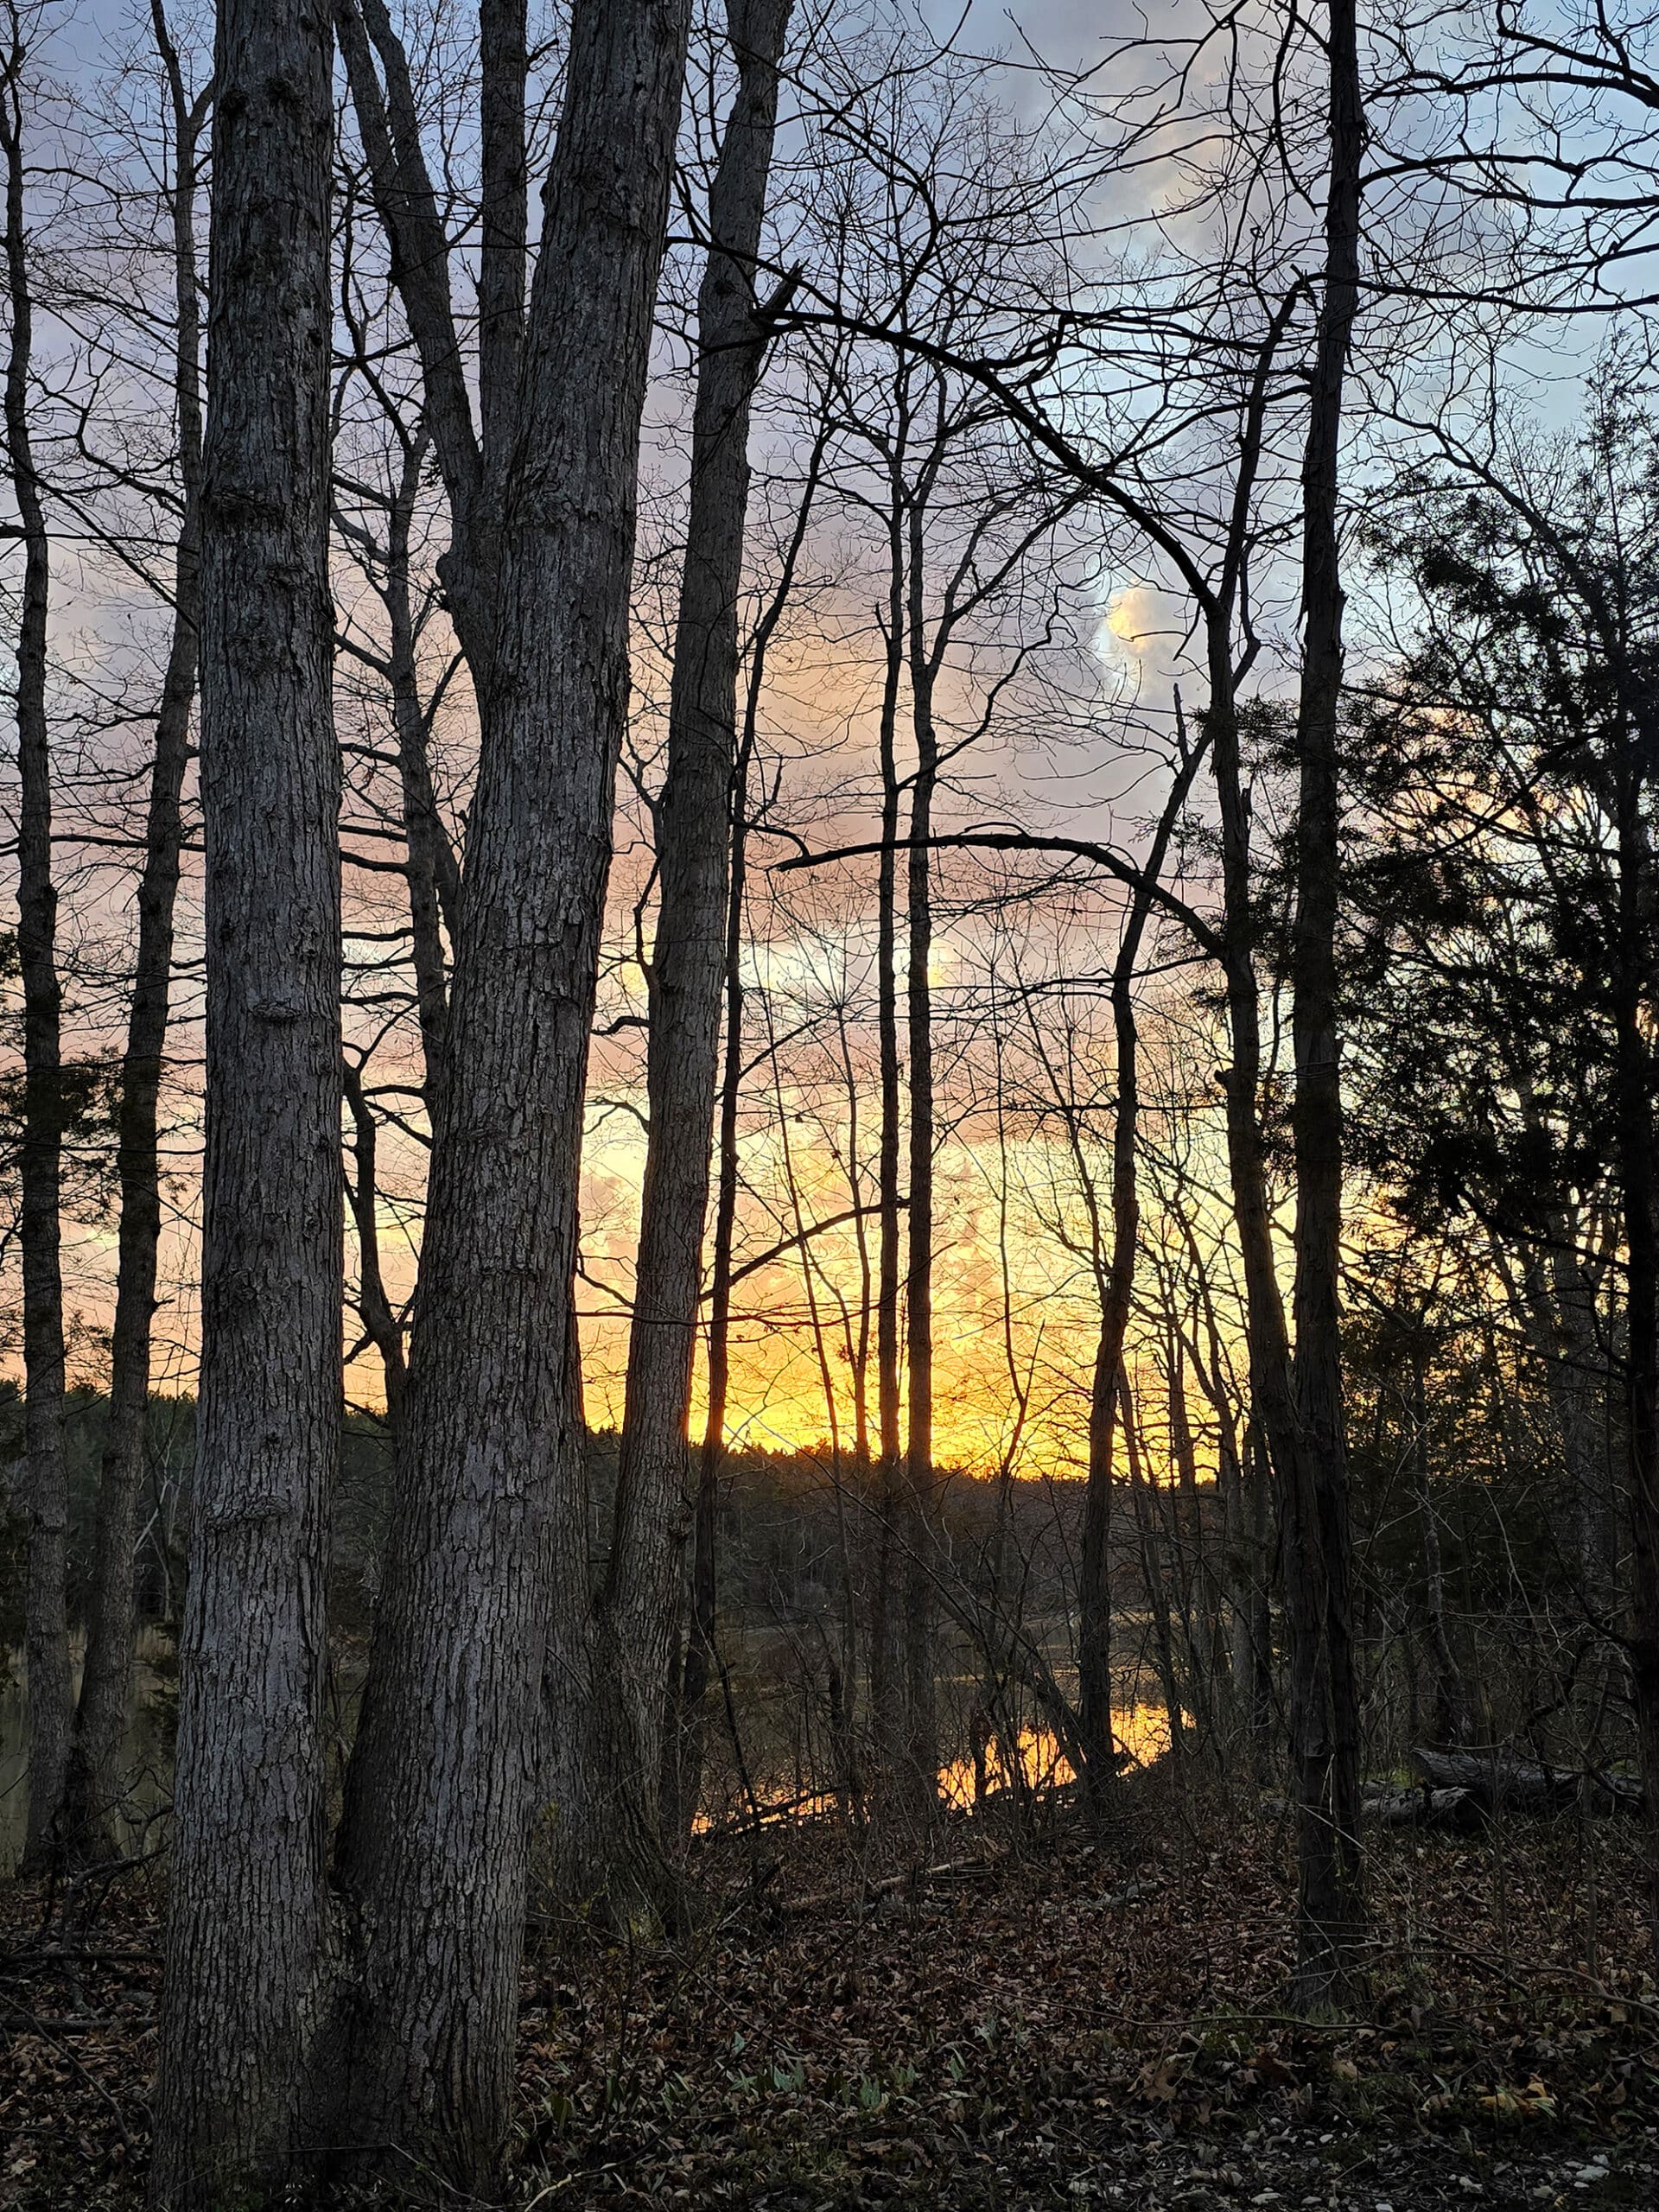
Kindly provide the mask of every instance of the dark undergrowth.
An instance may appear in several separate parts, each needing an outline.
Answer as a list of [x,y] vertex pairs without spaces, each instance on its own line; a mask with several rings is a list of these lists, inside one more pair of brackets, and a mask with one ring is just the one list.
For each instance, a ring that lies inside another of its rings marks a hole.
[[[948,1826],[926,1870],[895,1878],[821,1826],[705,1842],[695,1866],[707,1907],[697,1931],[678,1945],[636,1948],[538,1928],[525,1967],[512,2203],[518,2207],[741,2205],[800,2212],[893,2202],[944,2208],[1316,2206],[1338,2212],[1408,2212],[1450,2204],[1659,2206],[1659,2008],[1639,1902],[1632,1831],[1519,1821],[1471,1839],[1382,1834],[1372,1853],[1373,1997],[1363,2017],[1300,2021],[1284,2012],[1294,1889],[1284,1832],[1236,1805],[1182,1799],[1155,1773],[1132,1791],[1119,1844],[1094,1847],[1058,1818],[1044,1838],[1016,1847],[982,1820]],[[159,1966],[154,1871],[118,1885],[75,1923],[37,1887],[0,1891],[1,2202],[22,2212],[141,2202]],[[412,2170],[406,2185],[355,2201],[411,2206],[464,2202]]]

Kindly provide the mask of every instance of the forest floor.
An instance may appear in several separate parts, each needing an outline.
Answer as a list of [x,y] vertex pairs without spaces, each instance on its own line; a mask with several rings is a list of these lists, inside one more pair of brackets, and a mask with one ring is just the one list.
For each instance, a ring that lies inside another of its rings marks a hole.
[[[930,1874],[884,1889],[822,1827],[704,1846],[702,1874],[725,1903],[687,1943],[645,1950],[537,1940],[524,1967],[515,2206],[739,2206],[798,2212],[894,2203],[980,2212],[1058,2206],[1328,2208],[1328,2212],[1423,2212],[1440,2207],[1659,2207],[1659,2015],[1628,1827],[1516,1821],[1471,1838],[1381,1834],[1372,1849],[1373,1997],[1363,2017],[1304,2023],[1283,2012],[1294,1892],[1286,1834],[1237,1806],[1185,1802],[1153,1776],[1135,1794],[1122,1848],[1090,1848],[1062,1825],[1010,1852],[970,1820],[948,1828]],[[124,2212],[141,2202],[159,1972],[153,1873],[105,1895],[95,1919],[68,1936],[38,1888],[0,1889],[0,2203],[23,2212]],[[378,2203],[439,2202],[416,2183]]]

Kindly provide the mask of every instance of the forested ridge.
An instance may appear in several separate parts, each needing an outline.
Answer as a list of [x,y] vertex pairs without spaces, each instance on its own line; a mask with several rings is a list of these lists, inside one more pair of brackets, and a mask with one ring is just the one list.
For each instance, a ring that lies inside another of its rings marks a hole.
[[1653,351],[1659,15],[1570,0],[1270,0],[944,13],[880,0],[0,1],[5,308],[0,594],[13,713],[0,977],[0,2171],[20,2207],[327,2204],[1327,2204],[1344,2212],[1654,2197],[1659,2177],[1659,378]]

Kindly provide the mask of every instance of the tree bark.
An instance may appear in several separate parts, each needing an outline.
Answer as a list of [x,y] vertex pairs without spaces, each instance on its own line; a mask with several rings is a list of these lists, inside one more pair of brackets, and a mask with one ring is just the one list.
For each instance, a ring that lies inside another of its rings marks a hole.
[[1621,666],[1614,767],[1618,855],[1618,936],[1613,988],[1616,1149],[1625,1252],[1625,1474],[1632,1542],[1632,1597],[1629,1663],[1646,1815],[1646,1879],[1651,1950],[1659,1960],[1659,1174],[1656,1173],[1655,1063],[1651,1044],[1655,967],[1655,886],[1643,805],[1644,779],[1637,750],[1638,725],[1628,672]]
[[1358,1695],[1353,1669],[1348,1485],[1343,1402],[1339,1301],[1343,1122],[1338,1024],[1337,935],[1339,855],[1338,720],[1343,663],[1343,594],[1338,531],[1338,463],[1344,387],[1357,302],[1360,171],[1364,134],[1353,0],[1328,0],[1329,161],[1325,288],[1318,326],[1303,474],[1303,654],[1296,731],[1299,786],[1291,967],[1295,1086],[1291,1122],[1296,1184],[1294,1390],[1300,1447],[1284,1470],[1286,1611],[1289,1645],[1292,1757],[1299,1810],[1299,2001],[1311,2005],[1344,2001],[1360,1988],[1364,1911],[1359,1842]]
[[161,1211],[157,1141],[158,1103],[169,1012],[175,913],[182,844],[181,792],[188,758],[200,640],[201,449],[200,336],[196,217],[200,137],[208,96],[188,99],[161,0],[151,0],[154,35],[168,81],[173,133],[173,174],[169,187],[176,326],[175,374],[181,516],[175,549],[174,626],[157,713],[147,812],[144,862],[137,893],[138,944],[121,1076],[117,1159],[120,1207],[108,1424],[100,1471],[83,1674],[66,1783],[63,1828],[67,1848],[83,1860],[111,1856],[123,1847],[117,1814],[123,1789],[120,1756],[130,1694],[137,1508],[143,1472]]
[[476,615],[479,563],[489,564],[495,624],[473,671],[480,689],[480,758],[470,827],[391,1532],[364,1707],[348,1777],[337,1871],[361,1944],[317,2095],[324,2139],[425,2158],[454,2186],[484,2195],[496,2186],[507,2136],[544,1643],[576,1659],[590,1611],[582,1561],[586,1535],[579,1426],[569,1357],[584,1078],[611,836],[613,777],[628,703],[627,631],[639,429],[688,32],[683,0],[579,1],[572,17],[563,110],[549,179],[499,532],[471,537],[463,499],[454,553]]
[[31,430],[29,384],[33,365],[33,297],[28,257],[23,88],[29,48],[15,10],[0,83],[0,144],[6,163],[5,253],[10,328],[3,394],[7,459],[25,558],[16,652],[16,700],[20,793],[17,842],[17,947],[23,998],[23,1087],[19,1228],[23,1292],[25,1505],[27,1553],[25,1642],[29,1794],[22,1871],[39,1873],[57,1858],[73,1703],[67,1610],[67,1493],[63,1437],[65,1352],[60,1253],[62,995],[56,957],[57,895],[52,869],[52,765],[47,709],[49,542]]
[[284,2177],[296,2147],[302,2056],[317,1998],[323,1932],[327,1514],[340,1414],[342,1236],[340,1149],[340,769],[331,713],[332,612],[328,579],[332,42],[323,0],[226,0],[218,20],[209,330],[213,372],[202,467],[201,665],[207,987],[201,1382],[182,1667],[153,2202],[170,2209],[219,2203],[229,2192]]
[[639,1789],[643,1828],[658,1826],[657,1791],[680,1621],[688,1514],[688,1440],[724,977],[734,974],[728,938],[741,597],[749,480],[747,431],[766,336],[753,292],[777,114],[779,69],[792,0],[728,0],[728,31],[740,76],[709,199],[709,249],[698,301],[699,357],[693,417],[690,512],[671,686],[667,773],[659,808],[660,901],[649,977],[648,1135],[613,1538],[603,1604],[610,1656],[601,1685],[628,1700],[641,1763],[626,1776],[608,1767],[603,1786]]

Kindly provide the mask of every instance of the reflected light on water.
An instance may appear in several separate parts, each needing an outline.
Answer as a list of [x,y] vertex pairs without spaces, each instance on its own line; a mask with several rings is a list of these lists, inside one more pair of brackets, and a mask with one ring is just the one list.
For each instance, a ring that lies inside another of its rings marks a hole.
[[[1118,1748],[1135,1765],[1147,1766],[1167,1752],[1171,1745],[1167,1710],[1161,1703],[1141,1703],[1113,1711],[1113,1731]],[[986,1745],[981,1772],[971,1758],[956,1759],[940,1770],[940,1790],[948,1802],[963,1810],[972,1807],[980,1795],[1007,1789],[1011,1781],[1004,1743],[999,1739]],[[1066,1785],[1076,1779],[1074,1769],[1052,1731],[1027,1726],[1020,1729],[1018,1742],[1019,1777],[1028,1790]]]
[[[994,1741],[985,1747],[979,1772],[971,1756],[960,1758],[940,1768],[939,1791],[945,1802],[957,1810],[970,1811],[982,1798],[1008,1789],[1009,1777],[1002,1744]],[[1170,1734],[1167,1710],[1161,1703],[1147,1702],[1113,1710],[1113,1729],[1118,1749],[1134,1766],[1147,1766],[1169,1751]],[[1022,1783],[1033,1792],[1065,1785],[1076,1780],[1074,1769],[1051,1731],[1026,1725],[1019,1732],[1018,1752]],[[767,1822],[828,1817],[839,1808],[834,1791],[808,1793],[760,1788],[755,1793],[753,1808]],[[742,1815],[734,1807],[723,1816],[704,1810],[693,1821],[694,1833],[705,1834]]]

